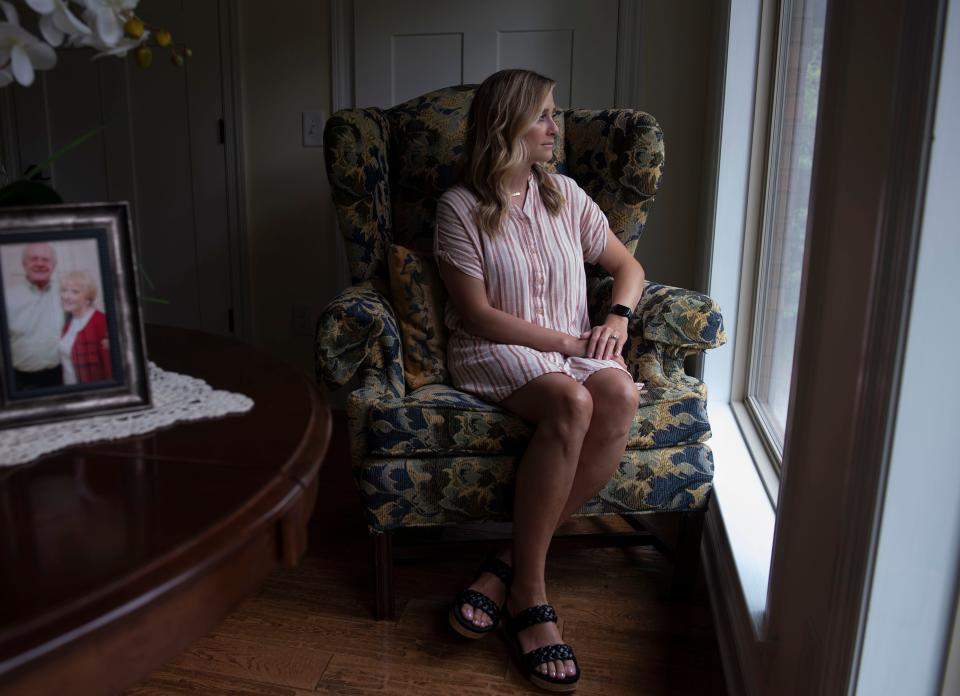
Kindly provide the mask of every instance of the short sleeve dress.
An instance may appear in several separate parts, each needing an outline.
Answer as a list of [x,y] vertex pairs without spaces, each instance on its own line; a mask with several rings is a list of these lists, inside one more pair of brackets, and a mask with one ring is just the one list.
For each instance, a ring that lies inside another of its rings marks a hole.
[[[482,233],[470,215],[477,202],[476,196],[460,184],[443,193],[438,203],[434,254],[464,273],[484,281],[489,305],[525,320],[578,337],[590,329],[584,262],[596,262],[605,247],[608,222],[600,207],[570,178],[556,174],[546,174],[557,184],[566,201],[560,214],[554,217],[546,209],[539,194],[536,177],[531,173],[524,207],[513,206],[502,233],[492,236]],[[449,331],[447,363],[455,387],[497,403],[542,374],[561,372],[582,383],[600,369],[617,369],[628,373],[617,361],[565,356],[558,352],[542,352],[526,346],[497,343],[466,332],[454,303],[447,302],[445,321]]]

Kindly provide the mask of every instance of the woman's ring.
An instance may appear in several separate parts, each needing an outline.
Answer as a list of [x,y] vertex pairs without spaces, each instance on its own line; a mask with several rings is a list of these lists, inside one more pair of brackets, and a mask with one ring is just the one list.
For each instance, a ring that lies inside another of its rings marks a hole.
[[620,336],[618,333],[615,333],[611,334],[611,338],[612,338],[615,340],[619,340]]

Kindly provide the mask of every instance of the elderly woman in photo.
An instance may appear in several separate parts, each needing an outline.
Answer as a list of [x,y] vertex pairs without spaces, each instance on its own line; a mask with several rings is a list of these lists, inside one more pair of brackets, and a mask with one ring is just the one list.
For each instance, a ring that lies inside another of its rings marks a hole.
[[[571,178],[546,172],[558,138],[552,80],[526,70],[504,70],[491,76],[478,88],[468,116],[461,182],[443,194],[438,203],[435,254],[450,297],[445,321],[450,329],[448,365],[455,386],[501,405],[536,427],[516,473],[512,546],[485,561],[472,584],[456,597],[450,611],[450,625],[464,636],[478,638],[494,630],[505,607],[508,627],[526,676],[539,688],[571,692],[579,682],[580,670],[571,647],[561,642],[555,610],[548,604],[544,565],[554,530],[603,487],[619,465],[639,399],[638,390],[620,355],[627,337],[628,320],[644,289],[645,274],[639,263],[610,230],[607,219],[595,202]],[[590,326],[584,262],[602,265],[614,278],[611,313],[598,325]]]
[[112,378],[107,325],[105,314],[93,306],[97,293],[97,285],[90,275],[82,271],[70,271],[61,276],[60,287],[61,304],[67,317],[60,341],[60,352],[64,385],[108,380]]

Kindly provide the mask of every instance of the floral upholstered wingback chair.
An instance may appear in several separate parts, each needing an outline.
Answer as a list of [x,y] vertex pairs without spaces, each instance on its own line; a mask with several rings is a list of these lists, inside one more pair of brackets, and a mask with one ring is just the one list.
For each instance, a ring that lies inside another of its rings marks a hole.
[[[327,171],[353,283],[325,308],[317,325],[316,373],[331,389],[357,383],[347,400],[352,465],[374,541],[378,617],[393,614],[391,535],[397,529],[510,519],[514,470],[532,432],[528,424],[503,409],[452,387],[445,366],[444,288],[432,256],[437,199],[456,179],[468,110],[475,87],[462,86],[438,90],[386,110],[374,108],[338,111],[327,123],[324,138]],[[704,384],[684,373],[684,358],[725,341],[719,309],[709,296],[649,282],[632,320],[624,357],[636,379],[645,383],[620,469],[603,491],[580,510],[586,515],[680,512],[683,546],[675,549],[679,563],[695,568],[703,517],[712,489],[713,468]],[[573,178],[604,209],[614,234],[634,252],[660,182],[664,158],[662,132],[653,117],[635,110],[571,110],[561,113],[555,158],[548,166]],[[600,323],[609,308],[612,280],[600,267],[587,266],[592,323]]]

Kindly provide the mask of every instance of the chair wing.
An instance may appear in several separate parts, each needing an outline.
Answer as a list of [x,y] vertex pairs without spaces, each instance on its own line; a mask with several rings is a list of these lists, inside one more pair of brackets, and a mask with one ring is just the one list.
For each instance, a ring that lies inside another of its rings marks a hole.
[[341,233],[344,239],[352,282],[356,284],[371,280],[384,282],[388,276],[386,266],[387,251],[393,239],[391,194],[390,190],[388,158],[389,124],[380,109],[340,110],[329,119],[324,131],[324,147],[328,177]]

